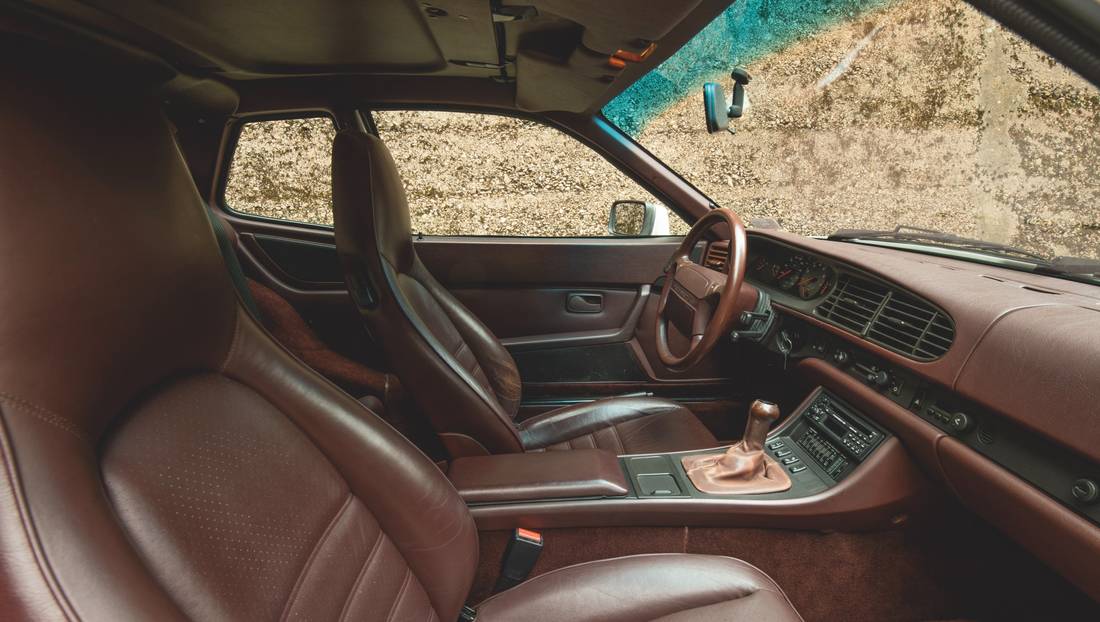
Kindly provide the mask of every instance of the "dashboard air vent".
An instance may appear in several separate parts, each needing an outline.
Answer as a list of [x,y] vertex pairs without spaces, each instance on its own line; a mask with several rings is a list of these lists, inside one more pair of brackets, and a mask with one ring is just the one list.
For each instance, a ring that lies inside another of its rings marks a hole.
[[717,241],[708,245],[704,261],[704,266],[713,270],[724,271],[729,254],[729,241]]
[[815,309],[815,313],[820,317],[837,325],[862,335],[866,332],[879,309],[889,293],[888,289],[881,285],[845,274],[841,274],[837,283],[831,294]]
[[869,340],[915,358],[928,360],[938,358],[948,351],[954,339],[954,327],[950,318],[927,303],[894,290],[871,325],[867,335]]

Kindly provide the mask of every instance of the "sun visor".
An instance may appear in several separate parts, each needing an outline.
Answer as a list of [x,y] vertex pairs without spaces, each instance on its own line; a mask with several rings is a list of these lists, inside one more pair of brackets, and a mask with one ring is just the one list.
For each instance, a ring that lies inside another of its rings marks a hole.
[[552,17],[569,26],[550,32],[544,31],[520,41],[516,51],[516,107],[532,112],[553,111],[581,112],[588,109],[629,64],[642,61],[659,45],[661,40],[700,4],[700,0],[667,0],[652,3],[621,0],[594,2],[575,0],[536,0],[531,3],[542,19]]

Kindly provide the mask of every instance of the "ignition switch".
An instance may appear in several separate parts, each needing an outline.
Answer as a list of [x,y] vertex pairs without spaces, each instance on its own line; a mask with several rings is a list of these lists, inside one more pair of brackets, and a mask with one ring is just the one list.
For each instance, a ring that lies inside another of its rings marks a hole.
[[1072,495],[1076,502],[1082,505],[1089,505],[1095,502],[1100,496],[1100,488],[1094,480],[1087,478],[1080,478],[1074,482],[1072,489]]
[[783,329],[776,335],[776,347],[783,358],[783,369],[785,372],[788,366],[789,358],[792,353],[799,346],[800,337],[798,333],[790,330]]

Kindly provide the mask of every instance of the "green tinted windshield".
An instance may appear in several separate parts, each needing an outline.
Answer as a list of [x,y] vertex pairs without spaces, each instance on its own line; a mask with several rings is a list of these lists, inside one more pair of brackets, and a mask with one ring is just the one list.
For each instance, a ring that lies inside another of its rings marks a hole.
[[[738,212],[746,219],[772,218],[784,229],[806,235],[827,235],[840,228],[891,229],[898,225],[921,227],[1019,247],[1046,256],[1100,257],[1100,96],[1093,86],[961,0],[738,0],[686,45],[604,107],[604,115],[717,202]],[[729,123],[735,133],[707,134],[702,106],[702,82],[718,81],[729,94],[729,70],[741,65],[751,74],[746,115]]]

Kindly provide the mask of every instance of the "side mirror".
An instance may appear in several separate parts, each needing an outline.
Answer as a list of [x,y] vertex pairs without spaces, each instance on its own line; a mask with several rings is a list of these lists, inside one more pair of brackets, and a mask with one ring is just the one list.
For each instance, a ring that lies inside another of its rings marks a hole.
[[734,84],[732,104],[727,107],[723,89],[719,83],[709,82],[704,84],[704,104],[707,128],[708,133],[714,134],[728,129],[728,120],[742,117],[745,110],[745,86],[751,81],[751,77],[743,68],[736,68],[730,73]]
[[667,207],[659,203],[653,203],[635,200],[620,200],[613,203],[611,207],[608,224],[609,233],[614,236],[657,236],[670,235],[669,212]]

